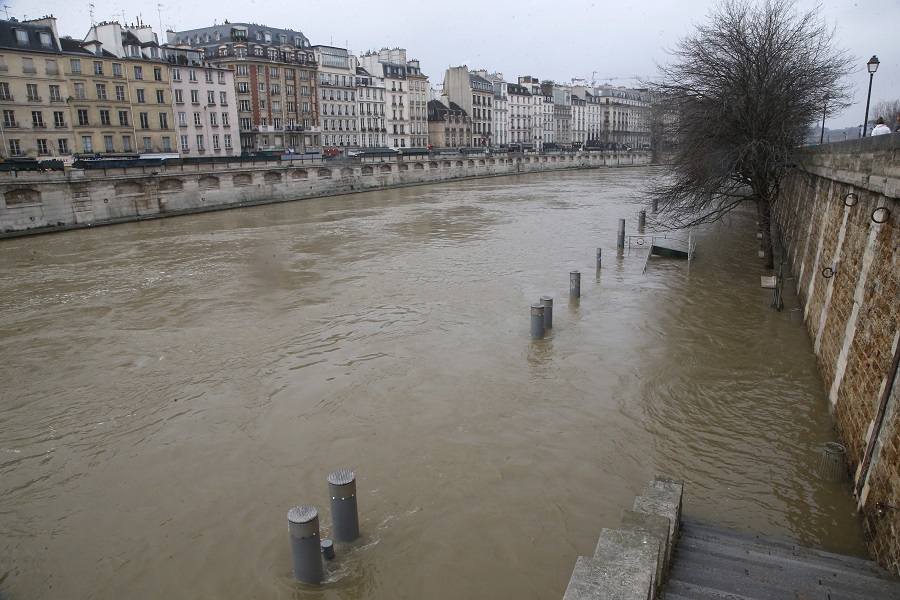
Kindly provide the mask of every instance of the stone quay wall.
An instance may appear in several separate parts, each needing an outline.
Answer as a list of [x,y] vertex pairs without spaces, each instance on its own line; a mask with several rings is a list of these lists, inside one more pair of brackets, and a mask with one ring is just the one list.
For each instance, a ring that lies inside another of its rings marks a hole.
[[470,178],[569,169],[647,165],[651,162],[649,153],[604,153],[510,155],[468,155],[460,154],[413,157],[284,160],[279,162],[251,163],[234,162],[160,166],[35,172],[25,171],[0,173],[0,235],[8,236],[68,229],[252,205]]
[[900,133],[835,143],[803,150],[801,163],[785,184],[775,213],[785,257],[794,276],[806,326],[829,397],[835,427],[846,452],[845,458],[872,557],[882,566],[900,575],[900,419],[897,365],[900,358],[900,162]]

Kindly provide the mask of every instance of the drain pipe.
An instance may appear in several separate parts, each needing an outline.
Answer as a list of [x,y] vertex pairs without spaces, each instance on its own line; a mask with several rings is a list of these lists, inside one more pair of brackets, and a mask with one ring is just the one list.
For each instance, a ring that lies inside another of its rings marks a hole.
[[857,499],[861,499],[861,495],[867,479],[875,447],[883,425],[890,396],[895,384],[900,366],[900,332],[895,338],[895,348],[893,360],[885,388],[881,396],[877,412],[874,419],[872,432],[861,463],[855,491]]

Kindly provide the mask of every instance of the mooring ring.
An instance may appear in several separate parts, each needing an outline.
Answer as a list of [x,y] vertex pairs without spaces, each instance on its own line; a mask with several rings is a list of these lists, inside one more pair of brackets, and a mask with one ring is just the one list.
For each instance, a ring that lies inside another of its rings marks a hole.
[[834,269],[830,267],[827,267],[822,270],[822,276],[827,279],[828,279],[832,278],[835,274],[835,273]]
[[644,243],[644,242],[643,238],[638,238],[636,241],[637,245],[643,245]]
[[[873,210],[871,214],[871,218],[874,222],[878,224],[882,224],[886,222],[890,219],[891,213],[890,209],[883,207],[878,207]],[[881,220],[876,218],[876,214],[878,211],[882,211],[885,213],[885,217]]]
[[859,199],[857,194],[851,192],[847,194],[844,200],[844,205],[848,207],[854,206],[858,203]]

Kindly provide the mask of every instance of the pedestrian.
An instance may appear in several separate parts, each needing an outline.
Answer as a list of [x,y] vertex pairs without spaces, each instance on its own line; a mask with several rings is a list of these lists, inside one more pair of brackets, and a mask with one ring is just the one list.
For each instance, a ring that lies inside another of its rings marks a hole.
[[871,133],[872,136],[887,134],[891,134],[891,129],[885,125],[884,120],[881,116],[877,120],[876,125],[873,129]]

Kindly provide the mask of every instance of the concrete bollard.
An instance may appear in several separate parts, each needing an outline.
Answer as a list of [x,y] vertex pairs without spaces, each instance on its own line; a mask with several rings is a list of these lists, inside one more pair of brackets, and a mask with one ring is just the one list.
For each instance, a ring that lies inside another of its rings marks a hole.
[[638,228],[642,234],[646,224],[646,210],[640,210],[638,217]]
[[538,303],[538,304],[531,304],[531,335],[532,339],[543,339],[544,335],[544,311],[545,309],[543,305]]
[[597,248],[596,257],[596,267],[598,270],[602,268],[601,267],[602,259],[601,261],[602,250],[601,248]]
[[625,245],[625,219],[619,219],[617,241],[617,249],[624,249]]
[[570,298],[575,299],[580,298],[580,289],[581,275],[579,271],[571,271],[570,274]]
[[327,476],[331,504],[332,522],[334,539],[339,542],[350,542],[359,538],[359,523],[356,492],[355,474],[349,470],[337,470]]
[[545,329],[552,329],[552,323],[553,301],[552,297],[546,296],[542,296],[540,300],[541,305],[544,307],[543,320],[543,324]]
[[293,572],[296,580],[307,584],[319,584],[324,578],[322,554],[320,543],[319,520],[316,507],[308,505],[302,505],[292,508],[288,513],[289,531],[293,562]]

